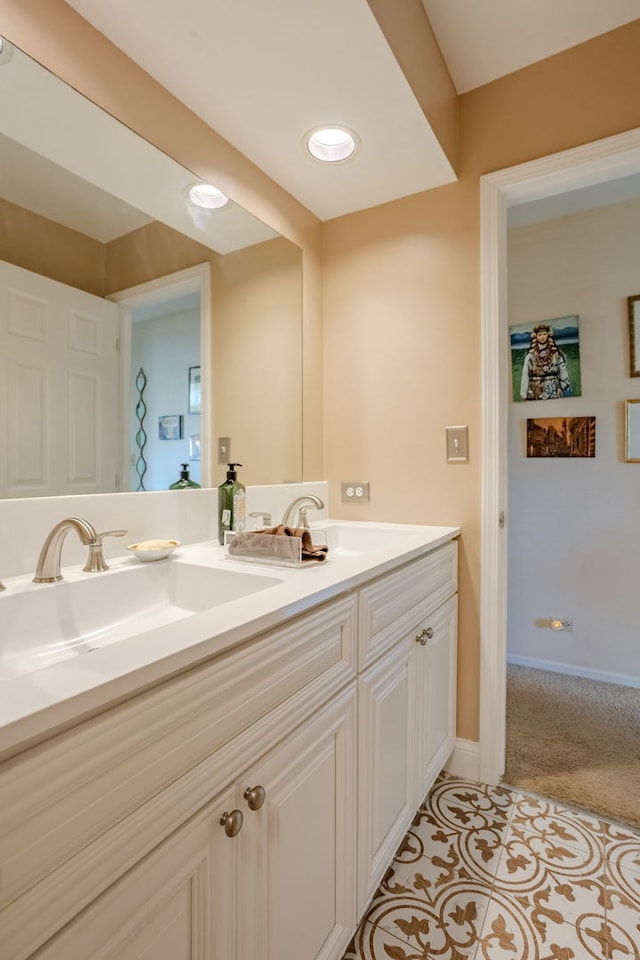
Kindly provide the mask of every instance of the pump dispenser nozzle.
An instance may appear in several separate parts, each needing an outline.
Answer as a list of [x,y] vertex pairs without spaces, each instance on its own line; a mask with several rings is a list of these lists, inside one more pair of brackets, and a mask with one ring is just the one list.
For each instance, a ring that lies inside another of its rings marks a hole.
[[227,470],[226,479],[229,480],[237,480],[237,471],[234,469],[239,466],[244,466],[240,463],[232,462],[234,463],[228,463],[227,466],[229,469]]

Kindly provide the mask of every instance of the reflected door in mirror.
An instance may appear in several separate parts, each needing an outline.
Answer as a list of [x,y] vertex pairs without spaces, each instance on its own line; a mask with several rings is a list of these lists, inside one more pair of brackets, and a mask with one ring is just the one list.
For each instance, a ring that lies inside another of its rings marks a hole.
[[119,409],[119,363],[117,351],[118,309],[113,303],[0,260],[0,353],[3,369],[0,379],[6,395],[0,411],[0,498],[115,492],[118,463]]

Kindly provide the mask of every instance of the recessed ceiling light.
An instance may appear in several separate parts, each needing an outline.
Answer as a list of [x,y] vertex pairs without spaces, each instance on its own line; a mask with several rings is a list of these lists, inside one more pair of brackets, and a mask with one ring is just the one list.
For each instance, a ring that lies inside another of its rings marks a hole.
[[230,201],[228,197],[212,185],[202,183],[196,184],[189,188],[188,195],[191,202],[197,206],[209,209],[219,209],[227,205]]
[[308,151],[314,158],[323,162],[333,163],[346,160],[352,157],[359,145],[359,139],[355,133],[347,128],[339,126],[315,128],[304,137]]

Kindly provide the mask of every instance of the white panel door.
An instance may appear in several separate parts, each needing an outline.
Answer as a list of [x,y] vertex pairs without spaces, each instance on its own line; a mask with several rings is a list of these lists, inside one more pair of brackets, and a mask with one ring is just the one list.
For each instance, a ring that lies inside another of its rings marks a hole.
[[0,260],[0,497],[65,495],[112,492],[116,489],[119,423],[118,309],[116,304]]

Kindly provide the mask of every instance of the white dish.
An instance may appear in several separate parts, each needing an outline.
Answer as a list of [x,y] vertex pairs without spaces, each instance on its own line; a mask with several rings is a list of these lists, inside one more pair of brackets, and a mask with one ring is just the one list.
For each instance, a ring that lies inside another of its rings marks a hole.
[[170,556],[177,547],[180,546],[180,541],[174,540],[164,540],[156,539],[154,540],[149,540],[130,545],[127,548],[137,559],[144,562],[160,560]]

